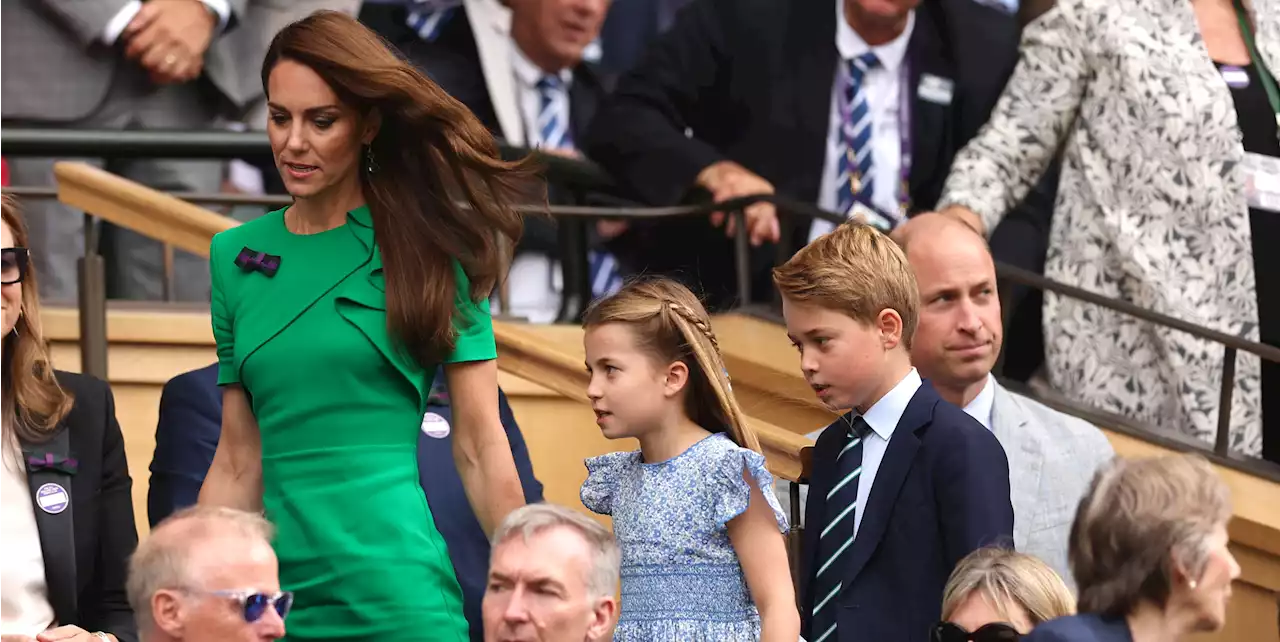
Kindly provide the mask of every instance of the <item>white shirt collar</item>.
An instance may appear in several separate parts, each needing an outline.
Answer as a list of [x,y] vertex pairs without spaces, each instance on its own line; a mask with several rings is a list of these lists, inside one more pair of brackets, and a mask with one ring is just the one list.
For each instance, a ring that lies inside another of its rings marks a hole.
[[905,58],[909,41],[914,29],[915,17],[914,9],[909,13],[908,22],[902,33],[887,43],[873,47],[868,45],[863,39],[846,21],[843,6],[844,0],[836,0],[835,5],[837,24],[836,42],[837,50],[842,60],[850,60],[869,51],[875,53],[883,68],[890,73],[897,73]]
[[993,411],[995,380],[989,372],[982,389],[976,397],[965,407],[964,411],[979,422],[989,430],[992,430],[993,422]]
[[886,441],[890,439],[906,408],[913,397],[922,384],[922,380],[916,369],[912,368],[906,376],[892,389],[878,401],[870,407],[862,417],[876,434]]
[[[518,45],[513,40],[511,49],[512,53],[512,65],[514,73],[518,81],[527,88],[536,89],[538,82],[548,73],[534,63],[523,53]],[[565,68],[560,70],[557,74],[563,82],[566,88],[571,84],[573,77],[572,69]]]

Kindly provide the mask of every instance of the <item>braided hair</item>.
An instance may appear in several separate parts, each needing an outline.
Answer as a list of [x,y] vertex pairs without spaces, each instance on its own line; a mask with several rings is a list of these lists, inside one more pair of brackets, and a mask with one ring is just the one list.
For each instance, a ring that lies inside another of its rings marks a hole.
[[681,361],[689,369],[690,377],[684,404],[687,417],[708,431],[725,433],[740,446],[760,453],[759,439],[746,423],[745,417],[732,392],[730,382],[708,314],[695,295],[683,285],[667,278],[648,278],[627,283],[617,294],[594,302],[584,314],[584,328],[588,329],[610,323],[625,323],[633,326],[639,346],[666,363]]

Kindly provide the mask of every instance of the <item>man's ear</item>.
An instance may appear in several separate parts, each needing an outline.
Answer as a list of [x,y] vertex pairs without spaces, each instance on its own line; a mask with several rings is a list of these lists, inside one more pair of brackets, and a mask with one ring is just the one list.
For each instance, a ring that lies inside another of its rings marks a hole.
[[157,628],[166,633],[170,638],[182,639],[188,613],[188,609],[181,595],[176,591],[168,589],[160,589],[153,594],[150,603],[152,618]]
[[899,313],[895,310],[887,308],[880,311],[876,319],[876,326],[881,335],[882,345],[885,350],[891,350],[903,342],[904,323]]
[[612,634],[618,614],[618,601],[613,595],[597,599],[592,610],[592,618],[587,630],[587,639],[592,642],[612,639]]
[[664,396],[671,397],[677,395],[687,386],[689,379],[689,368],[683,361],[675,361],[667,366],[664,390]]

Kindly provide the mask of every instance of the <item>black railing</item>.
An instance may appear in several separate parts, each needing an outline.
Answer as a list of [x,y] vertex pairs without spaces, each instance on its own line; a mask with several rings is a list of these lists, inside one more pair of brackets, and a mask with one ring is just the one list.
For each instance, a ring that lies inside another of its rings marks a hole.
[[[559,220],[565,291],[559,320],[575,321],[589,299],[590,287],[587,278],[585,221],[593,219],[646,219],[705,215],[718,210],[740,217],[744,208],[760,202],[772,202],[781,214],[841,223],[844,217],[783,195],[766,194],[737,198],[722,202],[664,207],[629,207],[617,196],[614,182],[595,164],[503,145],[504,157],[517,158],[533,153],[544,162],[548,182],[567,189],[578,203],[606,198],[614,206],[557,205],[549,208],[529,206],[530,211],[549,213]],[[15,156],[132,158],[145,157],[192,158],[242,158],[270,154],[266,134],[249,132],[119,131],[6,129],[0,137],[0,155]],[[1154,324],[1168,327],[1223,346],[1224,356],[1218,421],[1213,454],[1223,461],[1236,461],[1229,451],[1230,411],[1233,399],[1236,354],[1243,351],[1269,361],[1280,362],[1280,349],[1198,325],[1050,279],[1010,265],[996,263],[1000,280],[1084,301]],[[738,224],[735,239],[738,301],[745,307],[751,304],[746,226]],[[193,202],[233,204],[249,203],[288,204],[287,197],[246,198],[221,195],[176,194]],[[1050,405],[1066,406],[1078,416],[1097,416],[1099,411],[1059,399]],[[1268,464],[1251,463],[1251,472],[1266,471],[1269,478],[1280,480],[1280,469]],[[38,188],[18,187],[12,191],[33,196],[52,195]],[[95,234],[97,229],[87,225],[86,234]],[[1139,432],[1162,434],[1142,427]],[[101,366],[105,377],[105,361]]]

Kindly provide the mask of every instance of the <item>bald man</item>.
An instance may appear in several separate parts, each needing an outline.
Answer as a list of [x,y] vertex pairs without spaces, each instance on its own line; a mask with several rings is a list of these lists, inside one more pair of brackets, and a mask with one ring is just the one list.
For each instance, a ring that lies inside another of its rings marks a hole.
[[962,408],[995,434],[1007,453],[1010,469],[1011,502],[1015,513],[1014,545],[1019,551],[1035,555],[1051,565],[1070,584],[1072,580],[1067,561],[1068,536],[1077,505],[1098,466],[1115,456],[1106,437],[1095,426],[1004,389],[990,373],[1001,350],[1003,331],[994,264],[984,239],[962,223],[941,216],[925,216],[900,242],[915,273],[921,301],[918,324],[911,347],[911,360],[922,376],[930,380],[942,398]]
[[277,559],[271,546],[272,527],[262,516],[230,508],[199,505],[178,511],[161,523],[141,544],[131,560],[127,590],[142,642],[269,642],[285,636],[285,621],[293,596],[280,590]]

